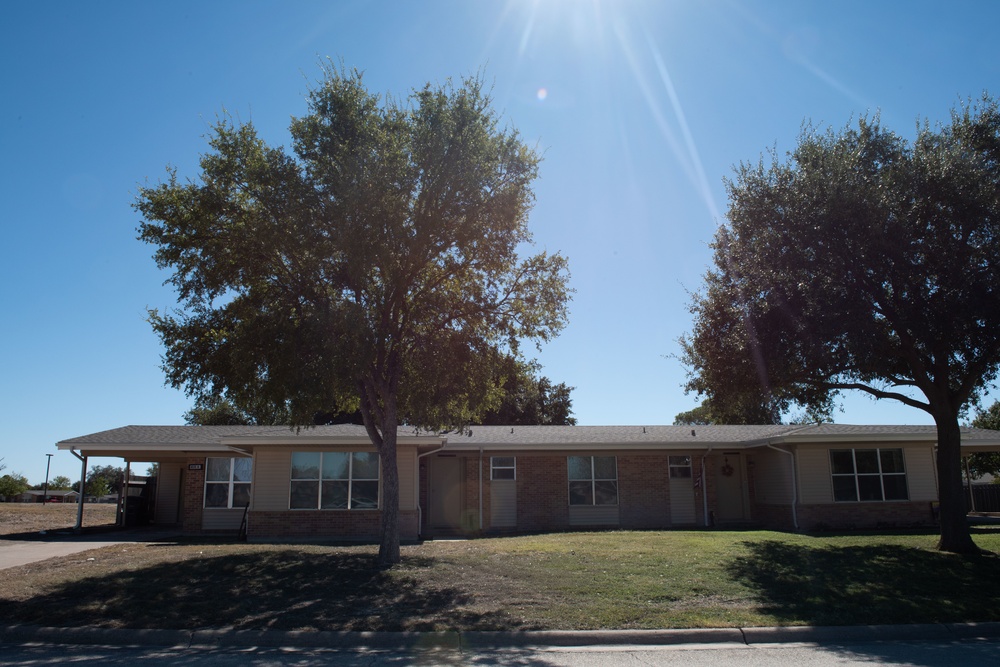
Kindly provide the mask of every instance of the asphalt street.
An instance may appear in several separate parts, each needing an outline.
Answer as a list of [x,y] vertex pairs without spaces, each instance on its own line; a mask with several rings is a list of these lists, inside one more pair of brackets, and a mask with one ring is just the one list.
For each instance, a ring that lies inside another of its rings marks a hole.
[[805,665],[812,667],[863,665],[903,665],[917,667],[988,665],[1000,665],[1000,640],[963,640],[944,642],[796,643],[782,644],[683,644],[667,646],[599,646],[534,648],[530,647],[475,650],[444,648],[424,650],[333,650],[309,648],[246,648],[129,647],[40,644],[0,644],[0,666],[29,665],[40,667],[59,664],[121,666],[148,664],[185,666],[216,665],[223,667],[252,666],[257,667],[330,665],[338,667],[366,667],[380,665],[415,665],[438,666],[468,665],[526,667],[639,667],[720,665],[794,667]]

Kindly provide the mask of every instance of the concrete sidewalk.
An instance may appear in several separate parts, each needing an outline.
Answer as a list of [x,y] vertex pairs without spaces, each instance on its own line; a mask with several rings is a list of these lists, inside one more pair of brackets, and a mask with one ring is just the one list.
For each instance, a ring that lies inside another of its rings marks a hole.
[[15,540],[0,538],[0,570],[6,569],[89,550],[122,543],[157,542],[174,538],[180,535],[179,531],[142,528],[111,531],[79,535],[69,535],[61,533],[51,533],[29,540]]
[[818,627],[810,626],[700,629],[495,632],[477,631],[423,633],[419,632],[384,632],[282,631],[217,629],[191,630],[122,630],[87,627],[55,628],[32,626],[0,626],[0,643],[13,644],[28,643],[205,648],[263,647],[316,648],[347,650],[384,650],[389,651],[433,649],[476,650],[520,648],[604,646],[656,646],[690,644],[719,644],[752,645],[790,643],[862,643],[882,641],[951,641],[1000,638],[1000,622],[982,623]]

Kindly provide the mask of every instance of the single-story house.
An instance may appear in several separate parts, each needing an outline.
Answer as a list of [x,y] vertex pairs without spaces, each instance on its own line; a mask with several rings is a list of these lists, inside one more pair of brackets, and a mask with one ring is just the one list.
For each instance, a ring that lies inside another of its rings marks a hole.
[[[492,534],[608,528],[659,529],[716,526],[756,526],[786,530],[932,526],[938,496],[935,458],[936,432],[933,426],[817,425],[733,426],[471,426],[466,432],[432,433],[401,427],[398,433],[399,523],[402,540],[468,534]],[[383,477],[377,455],[362,426],[336,425],[295,430],[284,427],[236,426],[129,426],[61,441],[56,446],[82,457],[120,457],[128,462],[159,462],[153,513],[153,523],[177,525],[190,534],[245,530],[249,540],[374,540],[379,532]],[[1000,451],[1000,431],[963,429],[963,450]]]
[[59,502],[76,503],[79,496],[78,492],[69,490],[33,490],[27,490],[14,497],[17,502],[33,503],[52,502]]

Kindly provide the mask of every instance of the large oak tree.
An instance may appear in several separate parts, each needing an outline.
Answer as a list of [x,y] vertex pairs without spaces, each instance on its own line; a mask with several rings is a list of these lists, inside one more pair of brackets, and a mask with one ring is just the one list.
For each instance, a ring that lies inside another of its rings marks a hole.
[[706,395],[714,407],[764,400],[778,412],[796,404],[827,412],[837,392],[859,389],[878,399],[893,399],[931,414],[936,425],[941,523],[940,549],[966,553],[976,550],[966,524],[962,490],[959,418],[996,378],[1000,356],[1000,117],[996,101],[986,97],[955,109],[948,124],[933,127],[923,122],[911,143],[868,117],[840,130],[805,128],[791,154],[740,166],[729,185],[728,223],[720,227],[714,241],[714,266],[692,304],[694,328],[681,342],[690,374],[688,388]]
[[399,562],[399,485],[396,456],[398,426],[438,429],[464,424],[485,405],[496,405],[502,392],[499,372],[522,340],[546,341],[565,325],[569,292],[566,260],[558,254],[522,254],[532,243],[527,224],[539,159],[512,128],[502,127],[479,78],[418,89],[405,101],[369,93],[359,73],[330,66],[310,93],[308,114],[291,122],[292,151],[268,146],[250,124],[223,119],[212,130],[198,180],[181,181],[173,170],[165,183],[140,189],[135,206],[143,217],[138,238],[156,246],[155,259],[178,292],[181,309],[149,316],[166,349],[163,366],[169,383],[194,395],[228,396],[237,404],[286,404],[293,425],[310,425],[318,411],[360,412],[368,434],[380,456],[382,480],[380,564]]

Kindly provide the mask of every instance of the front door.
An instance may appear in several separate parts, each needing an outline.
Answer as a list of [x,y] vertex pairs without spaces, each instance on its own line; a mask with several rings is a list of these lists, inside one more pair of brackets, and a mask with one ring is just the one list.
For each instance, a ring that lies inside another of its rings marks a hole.
[[717,521],[740,521],[746,519],[746,508],[744,488],[743,461],[740,453],[726,453],[716,457],[717,515]]
[[436,457],[430,461],[428,473],[429,516],[431,529],[446,530],[456,530],[460,528],[461,522],[461,459],[454,457]]

